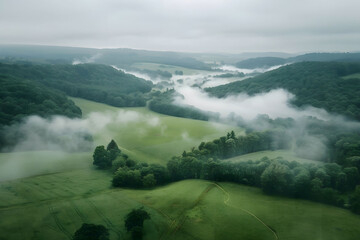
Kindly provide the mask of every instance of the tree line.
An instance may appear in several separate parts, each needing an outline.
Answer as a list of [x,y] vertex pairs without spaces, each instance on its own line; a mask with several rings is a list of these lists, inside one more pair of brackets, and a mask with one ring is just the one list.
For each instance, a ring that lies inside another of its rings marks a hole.
[[[172,157],[165,167],[160,165],[135,162],[118,151],[117,157],[112,157],[112,162],[107,164],[107,169],[111,169],[115,173],[112,181],[113,187],[149,188],[171,182],[187,179],[203,179],[213,181],[228,181],[261,188],[265,194],[283,195],[288,197],[306,199],[347,208],[360,215],[360,156],[343,155],[346,159],[342,165],[335,163],[301,163],[294,161],[288,161],[281,158],[273,159],[265,158],[255,161],[232,162],[226,161],[227,158],[257,151],[282,149],[288,147],[286,139],[281,142],[275,141],[278,131],[253,132],[247,135],[237,137],[233,131],[224,136],[209,142],[202,142],[197,148],[193,148],[189,151],[185,151],[179,156]],[[108,146],[106,151],[110,157],[112,148]],[[95,160],[94,152],[94,164],[100,166]],[[116,144],[112,139],[112,147]]]

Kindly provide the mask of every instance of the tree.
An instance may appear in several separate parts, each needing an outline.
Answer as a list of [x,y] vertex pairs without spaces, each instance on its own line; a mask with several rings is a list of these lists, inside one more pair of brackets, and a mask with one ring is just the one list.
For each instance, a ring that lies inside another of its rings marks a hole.
[[143,222],[148,219],[150,219],[150,216],[148,212],[143,209],[143,207],[142,207],[138,209],[134,209],[129,213],[128,213],[125,219],[125,226],[127,230],[127,231],[131,231],[134,227],[138,227],[142,228],[143,226]]
[[99,167],[101,169],[105,169],[111,167],[111,162],[110,158],[109,153],[102,144],[101,146],[97,146],[94,152],[93,157],[93,165],[95,165]]
[[84,223],[74,234],[73,240],[109,240],[109,234],[108,229],[107,229],[102,225],[88,224]]
[[109,144],[108,144],[106,149],[109,153],[109,158],[111,162],[116,159],[117,156],[120,155],[121,151],[118,147],[118,146],[114,140],[111,140]]
[[353,194],[350,198],[349,200],[350,206],[351,211],[355,213],[360,214],[360,185],[359,185],[357,186],[356,187],[355,192]]
[[142,182],[143,182],[143,186],[147,188],[150,188],[156,185],[156,180],[154,176],[154,174],[147,174],[147,175],[143,177]]
[[265,193],[272,194],[288,194],[290,189],[290,187],[293,181],[293,176],[290,170],[286,165],[276,162],[269,165],[262,174],[261,177],[261,184],[263,189]]
[[120,148],[119,150],[118,146],[114,140],[112,139],[107,146],[107,150],[106,148],[107,151],[114,150],[116,150],[120,152]]
[[143,236],[143,231],[142,227],[136,226],[137,227],[133,227],[131,231],[131,235],[133,240],[141,240]]

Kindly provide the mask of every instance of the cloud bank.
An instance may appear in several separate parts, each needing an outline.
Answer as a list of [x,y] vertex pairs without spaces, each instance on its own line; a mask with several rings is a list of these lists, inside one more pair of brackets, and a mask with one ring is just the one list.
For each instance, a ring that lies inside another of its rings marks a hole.
[[0,8],[0,43],[40,44],[108,48],[127,47],[141,49],[204,52],[221,52],[236,53],[250,51],[275,51],[288,52],[311,51],[359,51],[360,31],[358,25],[360,18],[358,11],[360,7],[360,2],[356,0],[335,0],[331,1],[317,0],[290,1],[286,0],[169,0],[81,0],[76,1],[64,0],[35,0],[31,1],[23,0],[1,0]]

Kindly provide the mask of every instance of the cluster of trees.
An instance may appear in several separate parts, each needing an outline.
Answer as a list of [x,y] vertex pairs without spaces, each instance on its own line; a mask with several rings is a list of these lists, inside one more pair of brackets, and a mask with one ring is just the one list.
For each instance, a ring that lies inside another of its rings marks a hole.
[[106,148],[102,145],[96,147],[93,156],[93,164],[97,166],[100,169],[106,169],[111,170],[114,174],[112,185],[116,187],[149,188],[169,182],[168,177],[167,169],[163,166],[156,164],[139,163],[129,158],[126,154],[122,153],[115,141],[112,139]]
[[228,78],[239,77],[243,77],[246,75],[242,72],[238,72],[236,73],[226,73],[218,75],[213,76],[216,78]]
[[167,71],[163,71],[158,69],[159,70],[154,70],[144,69],[140,70],[136,69],[137,72],[143,73],[147,75],[152,79],[158,79],[156,78],[165,79],[169,79],[173,76],[172,75],[171,73]]
[[297,96],[292,102],[293,104],[300,107],[309,105],[320,108],[323,108],[328,111],[341,114],[360,120],[360,83],[359,79],[353,78],[342,78],[345,76],[360,72],[360,63],[324,62],[302,62],[289,65],[260,75],[252,78],[212,88],[206,89],[211,94],[219,97],[223,97],[231,93],[236,93],[245,92],[251,95],[263,92],[267,92],[273,89],[284,88]]
[[104,103],[119,107],[141,106],[145,106],[147,97],[143,94],[152,90],[152,82],[144,80],[117,70],[109,66],[94,64],[87,64],[69,65],[59,64],[55,65],[43,64],[8,64],[0,63],[0,72],[4,75],[40,83],[50,88],[59,90],[70,96],[77,97]]
[[249,153],[266,150],[286,149],[290,147],[290,142],[284,132],[280,130],[272,130],[274,131],[252,132],[244,136],[236,136],[233,130],[225,136],[219,138],[212,141],[206,142],[201,142],[197,149],[193,148],[190,152],[183,152],[182,157],[193,157],[201,159],[205,159],[210,157],[217,159],[224,159]]
[[127,155],[121,153],[121,151],[118,147],[118,146],[114,140],[111,140],[109,144],[107,145],[106,150],[103,145],[99,146],[96,147],[94,152],[93,155],[93,165],[95,165],[100,169],[108,169],[111,167],[114,160],[119,157],[127,158]]
[[10,146],[16,143],[16,137],[9,138],[7,137],[8,131],[7,130],[8,126],[20,122],[25,117],[32,115],[37,115],[43,117],[48,117],[52,115],[64,115],[71,118],[77,117],[81,117],[82,115],[80,108],[75,105],[73,101],[69,99],[62,93],[56,90],[46,87],[42,84],[13,77],[6,75],[0,74],[0,86],[1,84],[0,93],[0,149]]
[[76,240],[109,240],[109,230],[105,227],[103,225],[99,225],[91,224],[84,223],[74,234],[73,238],[71,239]]
[[36,114],[43,117],[47,117],[51,115],[64,115],[71,118],[76,117],[81,117],[82,113],[78,107],[61,92],[51,89],[37,83],[5,75],[0,75],[0,83],[1,87],[0,92],[0,125],[8,125],[20,121],[23,117]]
[[137,209],[133,209],[129,214],[127,214],[125,221],[125,226],[128,232],[130,232],[133,240],[141,240],[143,237],[143,225],[144,221],[150,219],[150,214],[141,207],[142,208]]
[[238,68],[252,69],[259,68],[266,68],[279,65],[283,65],[283,64],[287,63],[287,60],[283,58],[275,57],[260,57],[258,58],[252,58],[240,61],[235,64]]
[[157,164],[138,163],[133,161],[129,165],[127,161],[121,158],[117,158],[113,163],[113,169],[117,169],[114,174],[112,182],[113,187],[120,187],[143,188],[151,188],[157,185],[160,185],[169,182],[168,179],[169,179],[167,170],[164,166]]
[[266,157],[257,161],[235,162],[224,161],[225,158],[258,151],[289,148],[289,141],[283,137],[281,131],[252,132],[244,136],[237,137],[233,131],[224,136],[209,142],[203,142],[196,148],[192,148],[189,152],[184,151],[182,155],[173,157],[167,164],[166,168],[156,164],[137,163],[121,155],[112,162],[112,168],[115,173],[112,183],[116,187],[131,187],[135,188],[150,187],[184,179],[203,179],[215,181],[228,181],[262,188],[265,193],[312,200],[342,207],[347,207],[356,213],[360,213],[360,158],[357,145],[353,146],[354,151],[346,152],[343,148],[348,149],[348,144],[339,145],[338,151],[342,154],[340,158],[345,158],[341,165],[337,163],[301,163],[293,161],[289,162],[281,158],[271,160]]
[[[222,148],[225,152],[214,150],[212,155],[207,152],[209,148],[205,148],[206,144],[202,143],[198,149],[194,149],[190,152],[184,152],[181,156],[173,157],[167,164],[167,168],[171,182],[186,179],[203,179],[215,181],[226,181],[244,184],[259,187],[263,189],[264,193],[281,195],[298,198],[308,199],[342,207],[347,206],[355,212],[360,213],[360,189],[358,185],[360,185],[360,157],[351,157],[351,164],[342,166],[336,163],[314,164],[309,164],[299,163],[294,161],[290,162],[282,159],[277,159],[271,160],[266,158],[256,161],[239,162],[235,163],[220,160],[228,157],[226,150],[226,144]],[[249,149],[245,144],[243,149]]]
[[[141,240],[143,237],[143,225],[144,221],[150,219],[150,214],[142,207],[138,209],[134,209],[126,215],[125,220],[125,227],[127,231],[131,233],[132,240]],[[101,225],[91,224],[85,223],[74,233],[73,240],[109,240],[110,238],[109,230],[105,226]]]
[[194,119],[203,120],[207,121],[210,117],[208,117],[216,114],[210,113],[206,113],[192,106],[178,106],[173,104],[174,99],[177,95],[178,93],[173,89],[171,89],[164,92],[158,92],[152,96],[154,96],[153,98],[149,104],[149,108],[153,111],[164,114],[172,116],[188,118]]

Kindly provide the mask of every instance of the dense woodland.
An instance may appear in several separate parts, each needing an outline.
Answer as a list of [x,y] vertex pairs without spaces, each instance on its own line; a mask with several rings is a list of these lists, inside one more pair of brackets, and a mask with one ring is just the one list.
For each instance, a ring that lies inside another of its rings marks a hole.
[[241,68],[249,69],[262,68],[268,68],[273,66],[282,65],[288,62],[287,61],[287,60],[283,58],[273,57],[263,57],[259,58],[252,58],[241,61],[236,63],[236,67]]
[[350,75],[356,73],[360,73],[360,63],[316,62],[302,62],[285,66],[273,71],[267,72],[256,77],[216,87],[205,89],[211,94],[218,97],[224,97],[231,94],[243,92],[252,95],[263,92],[267,92],[273,89],[283,88],[294,94],[297,97],[291,102],[296,106],[301,107],[310,105],[316,107],[324,109],[331,112],[345,115],[354,119],[360,120],[360,82],[358,78],[344,78],[344,76]]
[[293,57],[286,58],[276,57],[264,57],[250,58],[237,62],[235,65],[239,68],[253,69],[258,68],[266,68],[279,65],[296,63],[297,62],[311,61],[312,62],[334,62],[332,61],[341,62],[360,62],[360,53],[309,53],[307,54],[300,55]]
[[152,83],[115,69],[109,66],[93,64],[63,65],[35,64],[28,63],[24,64],[0,64],[0,72],[4,75],[36,82],[51,88],[59,90],[70,96],[77,97],[104,103],[118,107],[145,106],[146,100],[143,94],[149,92],[152,88]]
[[80,108],[75,105],[73,101],[69,100],[66,95],[56,90],[46,87],[39,83],[25,80],[1,74],[0,77],[0,125],[9,125],[20,120],[25,116],[35,114],[44,117],[52,115],[64,115],[71,118],[76,117],[81,117],[82,114]]

